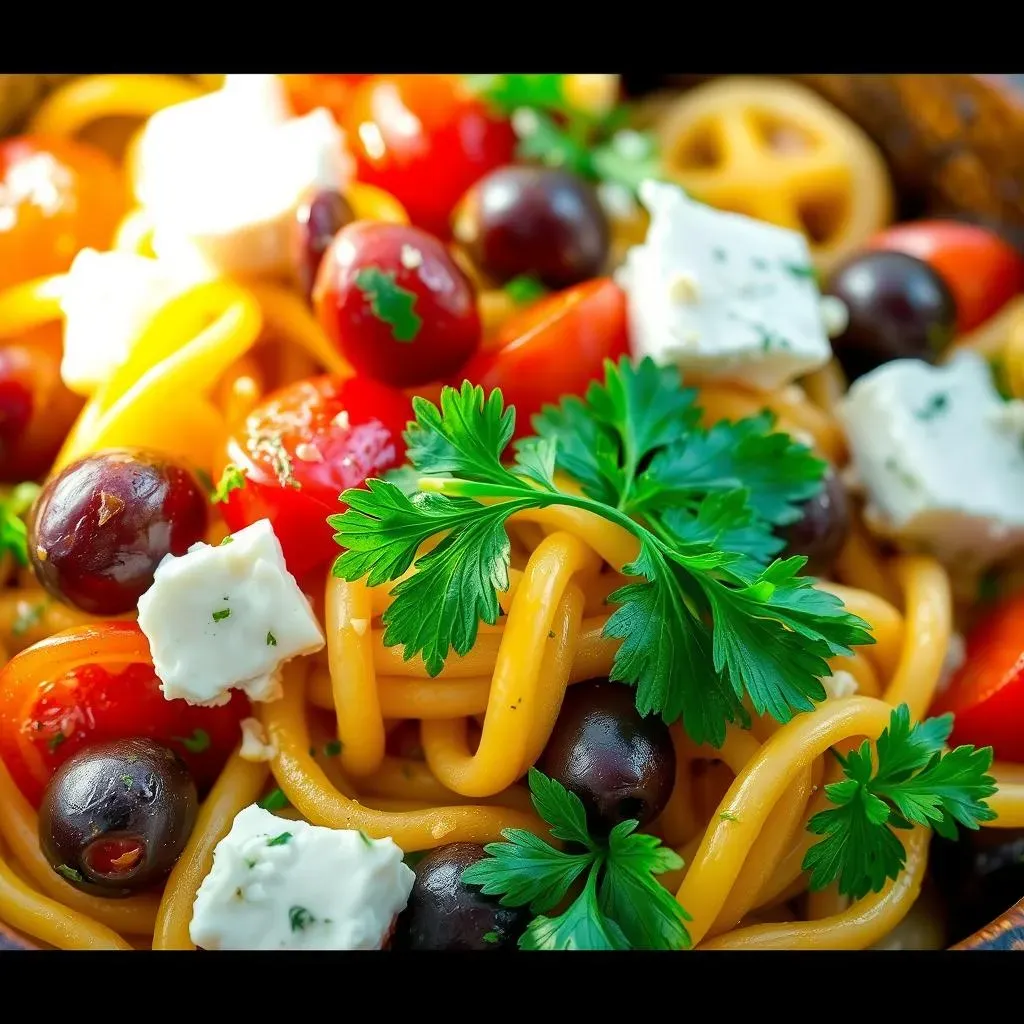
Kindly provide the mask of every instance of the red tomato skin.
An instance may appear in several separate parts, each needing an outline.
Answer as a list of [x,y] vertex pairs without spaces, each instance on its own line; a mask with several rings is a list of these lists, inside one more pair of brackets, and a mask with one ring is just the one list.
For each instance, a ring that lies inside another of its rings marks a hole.
[[[232,532],[265,517],[272,522],[290,572],[298,578],[340,553],[326,517],[344,511],[338,495],[400,465],[405,458],[404,430],[413,415],[409,397],[369,378],[343,379],[327,375],[291,384],[268,396],[228,441],[225,463],[233,463],[246,473],[245,485],[230,492],[221,510]],[[257,448],[260,437],[278,436],[290,460],[292,484],[282,483],[265,455]]]
[[955,719],[950,745],[969,744],[994,747],[995,759],[1024,763],[1024,595],[1019,595],[999,605],[971,631],[967,639],[964,663],[954,675],[945,691],[937,696],[930,714],[954,713]]
[[1011,246],[992,231],[976,225],[950,220],[927,220],[896,225],[882,231],[869,240],[867,247],[905,252],[928,263],[943,279],[952,292],[958,311],[957,331],[961,334],[971,331],[986,321],[1024,288],[1024,258]]
[[451,213],[460,198],[482,175],[513,160],[517,141],[510,122],[492,115],[455,75],[429,74],[376,75],[357,87],[343,125],[357,162],[357,178],[393,194],[407,210],[412,223],[445,239],[449,238]]
[[[482,331],[474,286],[438,239],[413,227],[379,222],[359,221],[341,229],[324,256],[312,295],[318,320],[339,351],[357,372],[397,387],[412,387],[441,379],[462,367],[478,348]],[[356,283],[359,273],[369,268],[394,273],[394,284],[416,296],[412,311],[421,321],[418,331],[410,341],[396,340],[395,327],[375,313],[370,296]]]
[[[0,699],[0,756],[24,795],[34,806],[38,806],[50,776],[63,762],[87,746],[116,739],[146,737],[165,745],[181,756],[192,772],[201,793],[209,789],[241,736],[239,722],[251,712],[249,702],[241,692],[234,693],[229,704],[215,708],[194,707],[181,700],[165,700],[152,665],[135,664],[112,671],[100,665],[85,665],[50,680],[12,679],[6,670],[0,676],[0,684],[5,690]],[[193,738],[197,728],[207,732],[210,746],[196,754],[182,741]]]
[[489,391],[501,387],[506,405],[516,406],[516,438],[532,434],[531,418],[546,404],[556,404],[566,395],[584,396],[590,382],[603,379],[605,359],[616,361],[629,352],[626,295],[611,279],[601,277],[547,297],[506,321],[494,337],[463,370],[465,378]]

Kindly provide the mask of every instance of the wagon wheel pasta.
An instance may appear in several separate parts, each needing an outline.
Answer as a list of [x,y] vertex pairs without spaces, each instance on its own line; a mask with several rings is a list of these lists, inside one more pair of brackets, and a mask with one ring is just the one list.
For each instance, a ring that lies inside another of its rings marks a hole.
[[[110,117],[134,122],[118,171],[129,181],[104,247],[82,246],[0,291],[0,381],[49,381],[73,410],[51,437],[28,414],[0,440],[5,488],[0,496],[0,921],[30,940],[65,949],[322,948],[533,948],[864,949],[898,937],[928,875],[932,830],[1024,829],[1024,755],[970,697],[971,674],[999,671],[999,643],[973,639],[956,679],[964,568],[932,518],[916,519],[879,480],[877,440],[857,411],[875,376],[911,362],[891,353],[865,374],[842,360],[861,312],[847,301],[831,353],[814,272],[854,253],[892,216],[891,188],[876,150],[840,115],[790,83],[726,78],[658,104],[648,135],[606,127],[616,76],[226,76],[226,82],[136,75],[78,77],[36,106],[28,130],[71,140]],[[1012,395],[1021,395],[1017,303],[1012,296],[922,372],[954,374],[928,422],[971,383],[956,351],[1001,356]],[[372,109],[373,89],[388,88],[413,113],[429,102],[442,113],[414,158]],[[815,138],[804,163],[773,155],[779,188],[765,190],[755,127],[763,122]],[[822,183],[840,190],[848,215],[829,236],[804,238],[797,207]],[[920,812],[899,794],[911,774],[923,788],[940,765],[958,797]],[[102,820],[84,826],[65,787],[104,786]],[[434,917],[422,881],[447,870],[450,925]],[[684,160],[713,135],[725,143],[725,167],[694,169]],[[976,570],[1014,578],[1012,542]],[[8,171],[0,208],[31,227]],[[558,884],[521,866],[530,849],[560,870]],[[723,219],[717,205],[795,230],[770,236],[752,219]],[[536,233],[509,242],[503,202]],[[169,166],[216,145],[218,167]],[[453,208],[475,218],[471,234],[445,234]],[[494,922],[479,935],[459,923],[468,908]],[[453,142],[460,124],[480,134],[478,154]],[[253,184],[233,176],[262,157],[268,170]],[[517,131],[528,155],[513,169]],[[985,536],[1017,536],[1010,521]],[[938,275],[917,259],[907,274]]]

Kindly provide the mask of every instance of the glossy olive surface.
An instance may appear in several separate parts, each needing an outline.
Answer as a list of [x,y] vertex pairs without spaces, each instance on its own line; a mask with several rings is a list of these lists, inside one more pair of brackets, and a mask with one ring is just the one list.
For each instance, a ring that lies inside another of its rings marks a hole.
[[518,275],[533,275],[551,289],[565,288],[600,275],[608,256],[610,238],[609,223],[592,186],[574,174],[558,169],[528,166],[507,166],[491,172],[470,189],[455,212],[452,231],[479,269],[501,284]]
[[191,545],[204,538],[208,524],[208,503],[200,484],[189,471],[160,454],[140,449],[113,449],[92,454],[70,465],[46,484],[29,517],[28,551],[38,579],[54,596],[95,615],[116,615],[135,609],[139,596],[151,586],[156,567],[167,554],[183,555]]
[[823,576],[828,574],[848,535],[850,526],[850,503],[846,488],[837,474],[829,467],[823,480],[823,486],[817,495],[803,504],[801,518],[778,530],[779,536],[786,541],[786,547],[779,557],[803,555],[809,559],[803,571],[804,575]]
[[848,311],[848,324],[842,334],[832,339],[832,347],[848,378],[852,380],[889,361],[901,358],[914,358],[933,363],[953,339],[957,318],[957,309],[951,292],[938,274],[922,261],[904,253],[892,251],[872,251],[855,256],[837,268],[829,279],[825,292],[842,300]]
[[392,948],[422,950],[514,950],[531,917],[527,907],[502,907],[497,896],[484,896],[478,886],[465,884],[461,879],[463,870],[486,856],[482,845],[470,843],[456,843],[437,848],[422,858],[415,867],[416,878],[407,907],[400,915],[392,941]]
[[555,727],[536,767],[578,795],[586,808],[589,827],[596,835],[605,834],[622,820],[637,819],[641,827],[655,818],[669,801],[675,778],[676,757],[668,728],[659,717],[642,718],[635,708],[635,691],[625,684],[596,679],[569,687]]
[[323,256],[336,234],[341,228],[355,220],[355,215],[349,203],[339,191],[331,188],[312,192],[297,208],[292,240],[294,269],[299,287],[303,295],[310,297]]
[[125,897],[162,879],[172,868],[191,834],[198,808],[196,785],[183,762],[169,749],[148,739],[135,738],[100,744],[82,750],[56,770],[45,792],[39,814],[39,838],[42,849],[54,870],[79,889],[108,897]]

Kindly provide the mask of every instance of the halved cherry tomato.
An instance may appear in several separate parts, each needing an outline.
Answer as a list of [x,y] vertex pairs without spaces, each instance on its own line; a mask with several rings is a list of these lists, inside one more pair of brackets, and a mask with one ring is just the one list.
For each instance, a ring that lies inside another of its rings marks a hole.
[[78,140],[44,136],[19,136],[0,141],[0,289],[40,276],[65,272],[81,247],[109,249],[117,225],[127,210],[127,192],[119,169],[104,152]]
[[229,492],[222,512],[232,531],[268,517],[282,546],[289,570],[298,578],[340,553],[325,517],[345,510],[338,499],[342,492],[401,464],[406,453],[402,434],[413,413],[410,400],[404,394],[367,378],[344,379],[324,376],[292,384],[267,397],[228,441],[225,464],[232,463],[246,475],[243,485]]
[[626,299],[622,290],[612,280],[601,277],[547,297],[505,321],[485,349],[481,350],[460,375],[488,390],[501,387],[506,404],[516,406],[516,438],[532,433],[530,419],[546,404],[555,404],[565,395],[584,395],[591,381],[603,378],[603,362],[629,354]]
[[1017,595],[998,606],[971,631],[966,642],[965,662],[955,674],[946,690],[937,697],[930,714],[954,713],[955,717],[951,743],[993,747],[998,760],[1024,762],[1024,594]]
[[228,704],[215,708],[194,707],[181,700],[165,699],[150,660],[148,642],[135,622],[106,622],[60,632],[17,655],[0,671],[0,756],[27,799],[37,806],[50,776],[63,762],[85,746],[120,738],[147,737],[170,747],[186,761],[201,792],[211,786],[229,754],[241,738],[239,723],[249,712],[249,701],[238,691]]
[[474,286],[438,239],[412,226],[359,220],[340,229],[321,260],[312,297],[319,322],[336,347],[357,372],[401,388],[439,380],[462,367],[480,344],[481,327]]
[[0,481],[11,482],[43,475],[50,466],[85,400],[66,389],[60,375],[62,325],[49,324],[27,333],[14,342],[0,344]]
[[869,240],[866,247],[904,252],[928,263],[944,280],[953,294],[958,312],[957,332],[966,333],[987,320],[1015,295],[1024,290],[1024,257],[995,233],[977,225],[949,220],[927,220],[896,225],[884,230]]
[[343,121],[358,84],[371,76],[367,74],[286,74],[281,76],[290,103],[296,115],[301,116],[321,107],[326,108],[339,124]]
[[357,161],[359,179],[378,186],[396,196],[406,208],[413,223],[443,238],[448,238],[450,212],[468,188],[489,171],[513,160],[516,141],[510,122],[493,116],[456,75],[426,74],[401,74],[373,77],[358,86],[343,124]]

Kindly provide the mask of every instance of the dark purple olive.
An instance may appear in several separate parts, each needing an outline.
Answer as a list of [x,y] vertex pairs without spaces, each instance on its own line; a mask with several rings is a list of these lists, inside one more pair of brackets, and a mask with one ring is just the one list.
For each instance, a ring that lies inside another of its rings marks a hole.
[[293,237],[293,260],[300,290],[306,297],[310,296],[324,253],[339,230],[356,219],[351,206],[341,193],[333,189],[326,189],[313,192],[300,203],[297,209]]
[[850,315],[845,332],[832,340],[832,348],[848,377],[852,380],[889,361],[901,358],[913,358],[933,362],[954,338],[957,316],[955,301],[948,287],[936,272],[921,260],[901,252],[875,251],[855,256],[833,271],[825,292],[842,300]]
[[109,897],[125,897],[163,879],[175,864],[193,829],[198,807],[196,786],[185,764],[173,751],[148,739],[135,738],[104,743],[82,749],[57,769],[46,788],[39,813],[39,841],[53,869],[82,891]]
[[928,869],[945,900],[949,925],[948,942],[952,944],[963,940],[999,917],[1024,896],[1024,829],[981,829],[976,831],[960,829],[959,839],[955,841],[933,836]]
[[817,495],[803,504],[801,518],[777,531],[779,537],[786,541],[786,547],[779,557],[787,558],[796,555],[805,555],[809,559],[802,573],[812,576],[827,576],[846,539],[850,528],[850,504],[846,489],[839,477],[830,466],[825,475],[822,488]]
[[453,234],[479,269],[501,284],[520,275],[533,275],[550,289],[561,289],[597,276],[603,269],[608,256],[610,237],[608,220],[591,185],[565,170],[521,165],[501,167],[482,178],[464,195],[454,215]]
[[662,812],[671,794],[675,778],[676,758],[668,728],[659,717],[642,718],[635,706],[635,693],[630,686],[606,680],[593,680],[569,687],[555,727],[536,767],[578,795],[586,808],[589,827],[595,835],[605,834],[621,821],[636,818],[642,827]]
[[455,843],[435,849],[422,858],[415,867],[416,878],[407,907],[399,917],[392,943],[393,949],[436,950],[514,950],[531,917],[527,907],[507,907],[500,904],[498,896],[484,896],[478,886],[463,883],[461,877],[464,869],[486,856],[482,846],[471,843]]
[[137,449],[113,449],[90,455],[70,465],[48,482],[30,514],[28,549],[37,577],[51,594],[94,615],[115,615],[135,609],[139,596],[151,586],[156,567],[167,554],[182,555],[193,544],[204,538],[208,524],[208,505],[203,489],[190,472],[158,453]]

